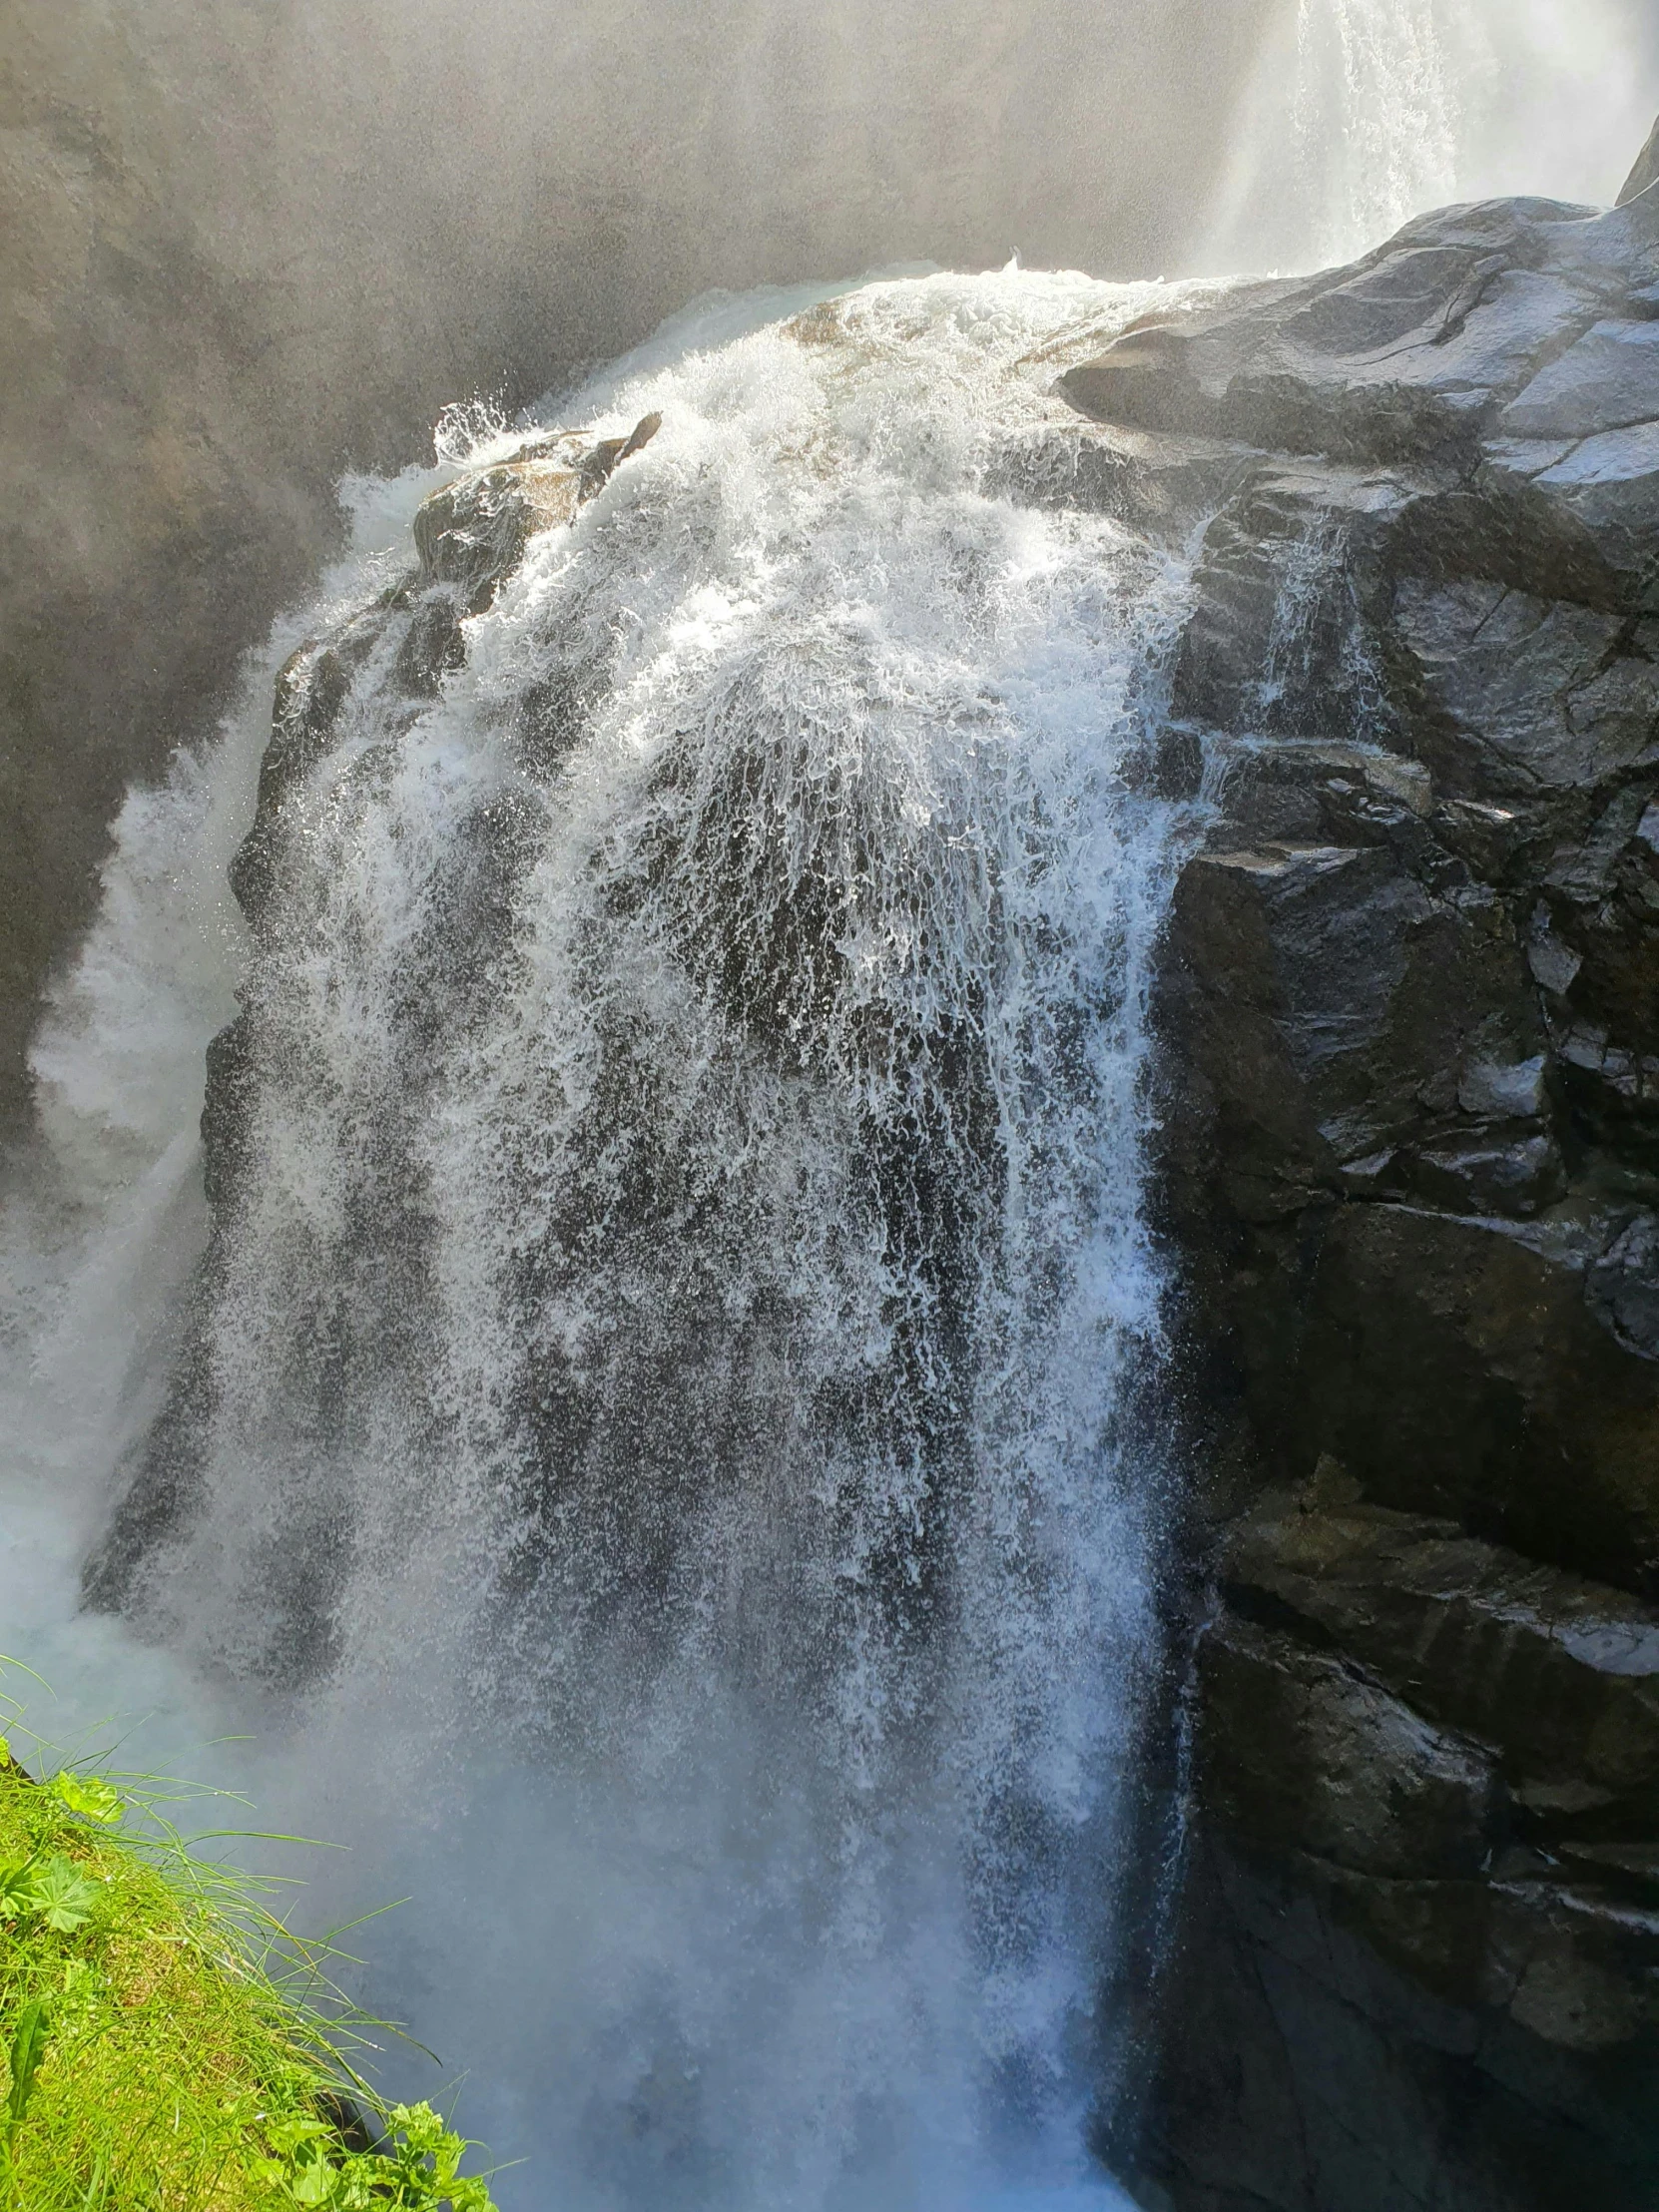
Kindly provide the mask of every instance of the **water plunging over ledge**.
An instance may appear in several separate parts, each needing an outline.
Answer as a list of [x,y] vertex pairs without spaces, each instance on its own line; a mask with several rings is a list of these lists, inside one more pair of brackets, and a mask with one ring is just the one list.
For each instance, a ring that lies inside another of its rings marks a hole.
[[[442,469],[358,490],[362,548],[271,658],[375,603],[332,643],[330,719],[286,789],[247,951],[222,872],[250,818],[263,731],[257,697],[211,761],[127,806],[100,923],[37,1048],[55,1176],[84,1242],[72,1267],[41,1262],[18,1500],[56,1572],[25,1653],[64,1679],[86,1641],[140,1670],[166,1663],[257,1732],[263,1814],[357,1846],[341,1904],[410,1893],[373,1965],[372,1996],[472,2070],[461,2116],[501,2156],[531,2159],[502,2197],[530,2207],[941,2208],[1086,2176],[1083,2136],[1120,2074],[1122,2024],[1106,1994],[1146,1864],[1135,1781],[1161,1664],[1157,1594],[1167,1475],[1155,1441],[1159,1284],[1143,1227],[1144,990],[1182,827],[1145,772],[1188,564],[1077,493],[1054,377],[1169,292],[1009,272],[712,308],[560,406],[593,441],[662,420],[573,519],[539,533],[494,600],[410,571],[408,519],[434,485],[522,450],[527,433],[490,430]],[[204,1243],[194,1138],[203,1050],[240,975],[241,1020],[212,1063],[214,1228]],[[67,1626],[69,1565],[90,1547],[96,1613]]]

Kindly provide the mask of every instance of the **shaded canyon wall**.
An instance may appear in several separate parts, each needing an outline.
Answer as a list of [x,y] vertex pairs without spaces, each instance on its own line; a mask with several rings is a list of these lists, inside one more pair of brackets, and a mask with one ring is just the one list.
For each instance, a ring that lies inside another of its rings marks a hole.
[[1358,266],[1256,291],[1132,336],[1064,381],[1081,412],[1075,479],[1117,499],[1172,488],[1208,521],[1161,774],[1209,803],[1206,837],[1179,881],[1162,974],[1164,1232],[1181,1257],[1186,1415],[1199,1476],[1193,1550],[1207,1563],[1192,1677],[1198,1772],[1180,1936],[1153,2036],[1161,2066],[1146,2157],[1179,2212],[1637,2212],[1659,2200],[1659,212],[1638,171],[1617,213],[1507,200],[1425,217]]
[[26,1099],[23,1050],[43,974],[88,914],[107,822],[124,787],[212,717],[243,651],[313,572],[338,531],[332,486],[343,469],[386,471],[422,455],[437,411],[482,391],[516,405],[631,342],[701,289],[828,276],[919,258],[968,267],[1025,259],[1154,274],[1185,248],[1267,0],[1228,10],[1222,25],[1195,0],[1132,0],[1104,9],[969,4],[940,26],[924,10],[805,9],[791,0],[710,0],[672,23],[636,0],[390,4],[390,0],[4,0],[0,29],[0,1120]]

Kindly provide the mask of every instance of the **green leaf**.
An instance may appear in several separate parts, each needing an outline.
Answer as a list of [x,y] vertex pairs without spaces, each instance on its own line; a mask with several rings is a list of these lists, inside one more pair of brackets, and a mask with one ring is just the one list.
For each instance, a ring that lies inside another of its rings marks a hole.
[[121,1819],[125,1809],[123,1797],[114,1787],[99,1777],[78,1775],[71,1769],[62,1769],[54,1776],[49,1786],[50,1790],[70,1811],[103,1824],[113,1824]]
[[317,2157],[297,2166],[288,2184],[289,2192],[297,2204],[307,2207],[325,2206],[334,2200],[336,2194],[337,2172],[326,2159]]
[[29,1883],[29,1904],[49,1928],[62,1933],[72,1933],[89,1919],[99,1896],[98,1886],[81,1874],[66,1856],[56,1853],[45,1865],[34,1872]]
[[10,2051],[11,2085],[7,2103],[6,2137],[8,2142],[23,2119],[46,2048],[50,2029],[50,2013],[43,1999],[33,1999],[22,2008]]
[[274,2149],[295,2160],[308,2146],[330,2140],[334,2131],[327,2124],[311,2113],[291,2113],[272,2119],[267,2125],[266,2133]]
[[28,1859],[8,1868],[0,1869],[0,1921],[12,1920],[33,1909],[32,1877],[39,1858],[38,1852]]
[[451,2206],[451,2212],[494,2212],[487,2187],[481,2179],[459,2176],[459,2164],[470,2146],[426,2103],[392,2106],[386,2116],[393,2147],[388,2157],[378,2162],[385,2180],[380,2187],[390,2190],[390,2202],[411,2212],[437,2212],[440,2206]]

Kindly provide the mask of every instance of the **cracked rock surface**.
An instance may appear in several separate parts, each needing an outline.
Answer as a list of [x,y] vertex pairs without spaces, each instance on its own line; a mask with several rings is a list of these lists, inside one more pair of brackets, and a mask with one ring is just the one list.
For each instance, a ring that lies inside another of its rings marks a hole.
[[1210,1578],[1193,1672],[1197,1778],[1174,1959],[1160,2001],[1146,2168],[1179,2212],[1649,2211],[1659,2200],[1659,201],[1637,179],[1613,214],[1520,200],[1431,215],[1354,268],[1254,287],[1124,338],[1061,385],[1076,410],[1073,497],[1159,512],[1203,541],[1157,774],[1200,802],[1205,830],[1180,879],[1160,980],[1163,1229],[1178,1261],[1187,1393]]

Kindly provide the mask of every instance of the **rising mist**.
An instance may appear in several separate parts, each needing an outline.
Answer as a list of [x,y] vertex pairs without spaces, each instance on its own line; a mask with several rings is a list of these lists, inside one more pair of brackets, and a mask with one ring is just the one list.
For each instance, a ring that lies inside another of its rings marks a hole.
[[[150,773],[221,704],[239,656],[313,573],[338,528],[331,488],[343,468],[391,468],[418,456],[437,410],[480,391],[521,403],[625,345],[696,293],[922,261],[969,269],[1022,260],[1126,277],[1245,263],[1316,261],[1427,199],[1528,184],[1607,199],[1653,100],[1630,56],[1659,52],[1640,0],[964,0],[950,8],[715,0],[673,11],[610,0],[10,0],[0,13],[0,741],[7,826],[0,904],[0,1116],[26,1101],[22,1054],[43,972],[88,914],[106,824],[130,776]],[[1411,69],[1378,68],[1378,18],[1403,29]]]

